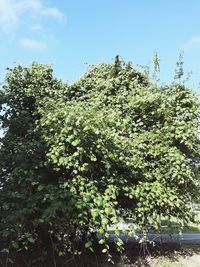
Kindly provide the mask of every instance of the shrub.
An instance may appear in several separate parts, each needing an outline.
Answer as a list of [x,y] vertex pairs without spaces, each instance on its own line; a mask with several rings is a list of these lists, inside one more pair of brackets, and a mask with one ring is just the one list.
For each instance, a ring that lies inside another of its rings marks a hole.
[[[68,252],[74,254],[85,249],[91,249],[97,233],[101,236],[99,242],[102,246],[103,252],[109,255],[108,234],[108,225],[117,223],[120,219],[130,218],[145,234],[150,224],[159,229],[162,217],[177,218],[183,225],[193,218],[189,204],[197,195],[198,190],[199,138],[198,134],[199,118],[199,101],[196,95],[183,84],[173,83],[162,87],[150,81],[146,74],[134,69],[130,63],[126,64],[116,57],[115,63],[92,66],[80,80],[71,85],[64,84],[53,76],[51,67],[34,63],[29,67],[17,67],[8,70],[8,74],[1,93],[1,107],[6,110],[2,113],[1,120],[5,132],[0,151],[1,162],[0,175],[0,212],[0,246],[4,252],[25,250],[46,256],[50,251],[55,255],[64,255]],[[115,237],[119,251],[123,244],[119,237]]]

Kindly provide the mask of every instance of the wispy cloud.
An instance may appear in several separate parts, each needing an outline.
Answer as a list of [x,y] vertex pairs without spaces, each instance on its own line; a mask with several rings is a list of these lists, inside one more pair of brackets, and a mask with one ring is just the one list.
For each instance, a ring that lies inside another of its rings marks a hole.
[[13,30],[18,23],[20,19],[23,14],[28,13],[34,15],[42,16],[46,16],[54,18],[58,20],[63,20],[64,16],[56,7],[50,7],[46,5],[45,5],[43,0],[0,0],[0,29],[4,32],[8,33]]
[[25,48],[31,49],[39,51],[45,50],[47,47],[47,45],[43,42],[32,39],[26,38],[22,38],[24,39],[20,39],[20,41],[19,41],[21,46]]
[[55,18],[59,20],[61,20],[65,17],[64,16],[56,7],[49,7],[43,4],[42,0],[20,0],[21,4],[21,8],[23,9],[23,8],[28,10],[32,9],[35,12],[41,15],[45,16],[49,16]]
[[30,30],[35,31],[40,31],[44,29],[44,27],[42,25],[38,24],[34,25],[33,24],[30,28]]
[[188,49],[200,47],[200,34],[199,36],[195,36],[186,42],[183,48],[184,50],[188,50]]

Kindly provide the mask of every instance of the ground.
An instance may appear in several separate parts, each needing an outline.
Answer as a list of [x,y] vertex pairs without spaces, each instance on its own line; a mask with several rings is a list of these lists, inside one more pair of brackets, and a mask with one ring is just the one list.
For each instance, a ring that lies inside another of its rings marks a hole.
[[[124,255],[118,260],[116,260],[113,266],[120,267],[200,267],[200,247],[198,244],[194,245],[189,244],[185,245],[181,244],[169,244],[162,247],[156,247],[145,252],[147,253],[146,257],[140,256],[141,250],[133,247],[129,247],[128,252],[129,255]],[[111,266],[106,263],[98,266],[106,267]],[[131,255],[131,257],[128,256]]]
[[152,259],[150,260],[151,264],[150,266],[153,267],[200,267],[200,254],[194,254],[196,255],[189,256],[183,257],[185,256],[180,256],[176,259],[169,259],[166,257],[160,257],[156,259]]

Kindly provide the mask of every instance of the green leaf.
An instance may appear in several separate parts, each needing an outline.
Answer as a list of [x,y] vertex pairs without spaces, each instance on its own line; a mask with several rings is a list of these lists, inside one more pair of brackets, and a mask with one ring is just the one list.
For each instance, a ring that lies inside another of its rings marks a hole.
[[103,240],[102,238],[100,241],[99,239],[99,244],[104,244],[105,242],[104,238]]
[[102,250],[102,253],[107,253],[108,250],[105,248]]
[[16,241],[12,241],[12,244],[13,248],[18,249],[19,247],[18,243]]
[[42,191],[44,188],[44,186],[40,184],[38,187],[38,191]]
[[85,243],[85,248],[88,248],[92,246],[92,242],[90,241],[89,241]]
[[93,162],[97,161],[97,159],[95,155],[92,155],[91,157],[91,161],[95,161]]

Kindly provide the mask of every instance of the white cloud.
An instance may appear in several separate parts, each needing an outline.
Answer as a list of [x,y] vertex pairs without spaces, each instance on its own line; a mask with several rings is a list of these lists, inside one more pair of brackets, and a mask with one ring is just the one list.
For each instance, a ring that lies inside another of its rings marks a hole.
[[188,49],[200,47],[200,36],[196,36],[192,38],[187,42],[186,42],[184,46],[184,50],[188,50]]
[[5,32],[9,32],[17,23],[19,19],[18,16],[18,12],[16,7],[12,2],[8,0],[9,1],[4,0],[0,0],[0,28]]
[[33,39],[25,38],[24,38],[20,40],[20,45],[25,48],[34,49],[32,50],[37,50],[41,51],[46,49],[47,47],[47,45],[43,42],[38,41]]
[[44,27],[42,25],[38,24],[34,25],[33,25],[29,28],[33,31],[40,31],[44,29]]
[[0,29],[4,32],[8,33],[15,28],[15,27],[23,14],[27,13],[27,12],[33,15],[48,16],[56,19],[61,20],[65,17],[64,16],[56,7],[50,7],[45,5],[43,0],[0,0]]
[[61,20],[65,17],[64,16],[56,7],[51,7],[45,6],[42,2],[42,0],[18,0],[21,9],[30,10],[32,9],[35,12],[41,15],[46,16],[54,17],[55,18]]

